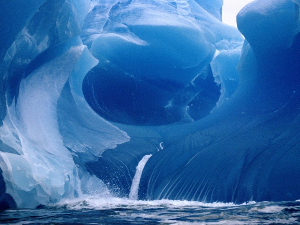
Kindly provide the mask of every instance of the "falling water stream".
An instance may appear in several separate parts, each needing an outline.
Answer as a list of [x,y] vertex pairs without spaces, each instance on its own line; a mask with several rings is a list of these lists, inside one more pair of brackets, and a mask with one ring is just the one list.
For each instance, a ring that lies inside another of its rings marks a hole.
[[133,178],[131,187],[129,195],[129,199],[133,200],[137,200],[138,199],[138,195],[139,185],[142,173],[145,166],[147,162],[152,155],[151,154],[149,155],[145,155],[138,164],[136,168],[136,172],[134,178]]

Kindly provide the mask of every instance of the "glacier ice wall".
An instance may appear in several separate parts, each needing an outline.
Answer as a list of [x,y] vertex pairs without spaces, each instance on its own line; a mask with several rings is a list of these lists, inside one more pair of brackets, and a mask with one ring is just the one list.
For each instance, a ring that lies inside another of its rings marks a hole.
[[1,47],[0,52],[0,120],[0,209],[12,207],[33,207],[54,203],[66,198],[75,198],[84,194],[109,193],[128,198],[138,163],[146,155],[152,155],[145,166],[139,182],[138,199],[160,199],[164,198],[213,202],[218,201],[228,202],[296,200],[300,198],[299,165],[299,64],[299,0],[257,0],[244,7],[237,16],[238,28],[246,39],[236,29],[221,22],[222,0],[151,1],[141,0],[129,1],[107,0],[29,0],[26,4],[15,1],[7,1],[0,4]]
[[98,63],[78,36],[81,29],[81,25],[90,5],[88,1],[70,1],[59,0],[55,1],[46,1],[28,18],[25,25],[16,36],[15,40],[7,50],[1,65],[5,89],[4,92],[6,109],[0,130],[1,144],[1,163],[2,173],[6,186],[6,193],[12,196],[18,207],[35,207],[41,204],[47,204],[58,201],[63,198],[71,198],[81,195],[84,189],[81,180],[85,180],[84,185],[90,182],[97,182],[100,189],[104,185],[101,181],[93,178],[84,167],[79,167],[81,160],[76,159],[80,156],[82,160],[100,156],[103,151],[108,148],[113,148],[118,144],[129,140],[127,134],[98,116],[92,111],[84,99],[81,86],[82,81],[86,73]]
[[[238,67],[240,83],[238,88],[230,99],[208,117],[189,127],[190,131],[184,138],[180,137],[158,154],[151,156],[142,179],[142,190],[139,195],[144,198],[168,198],[212,201],[243,202],[251,200],[260,201],[271,201],[294,200],[299,199],[299,148],[299,61],[299,5],[291,1],[261,1],[253,2],[242,9],[237,17],[238,28],[245,36],[246,40],[243,47],[242,54]],[[173,167],[167,166],[173,161]]]

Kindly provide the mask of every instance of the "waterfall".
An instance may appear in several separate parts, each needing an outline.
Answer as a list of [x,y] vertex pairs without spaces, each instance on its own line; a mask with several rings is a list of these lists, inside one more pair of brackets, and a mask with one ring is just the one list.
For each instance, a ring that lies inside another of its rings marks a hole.
[[134,178],[133,178],[131,187],[129,195],[129,199],[136,200],[138,199],[138,195],[139,185],[142,173],[145,166],[147,162],[152,155],[151,153],[150,155],[146,155],[141,159],[136,168],[136,172]]

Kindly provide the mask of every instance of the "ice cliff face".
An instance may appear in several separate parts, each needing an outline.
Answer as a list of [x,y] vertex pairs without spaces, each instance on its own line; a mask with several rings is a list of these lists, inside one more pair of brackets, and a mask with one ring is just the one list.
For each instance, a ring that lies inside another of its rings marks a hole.
[[0,15],[1,40],[0,57],[1,62],[0,109],[1,126],[0,131],[0,201],[1,207],[35,207],[41,204],[55,203],[65,198],[73,198],[86,194],[102,193],[108,189],[115,195],[128,197],[138,162],[146,155],[152,155],[144,168],[139,184],[138,198],[143,199],[159,199],[163,198],[205,201],[242,202],[252,200],[299,200],[300,149],[299,140],[299,34],[299,2],[288,0],[265,0],[255,1],[241,10],[237,17],[238,27],[245,37],[245,42],[238,30],[220,22],[222,1],[150,1],[44,0],[40,1],[29,1],[24,5],[11,0],[1,4]]

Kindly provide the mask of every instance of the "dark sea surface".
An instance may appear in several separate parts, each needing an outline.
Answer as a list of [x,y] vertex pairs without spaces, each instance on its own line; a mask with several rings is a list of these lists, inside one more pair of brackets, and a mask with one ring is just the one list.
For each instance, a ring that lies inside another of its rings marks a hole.
[[56,205],[44,207],[37,209],[8,210],[0,213],[0,224],[300,224],[300,202],[261,202],[259,203],[251,202],[239,205],[228,203],[210,203],[212,204],[197,202],[164,200],[154,201],[137,201],[117,198],[99,199],[93,197],[79,200],[66,201]]

